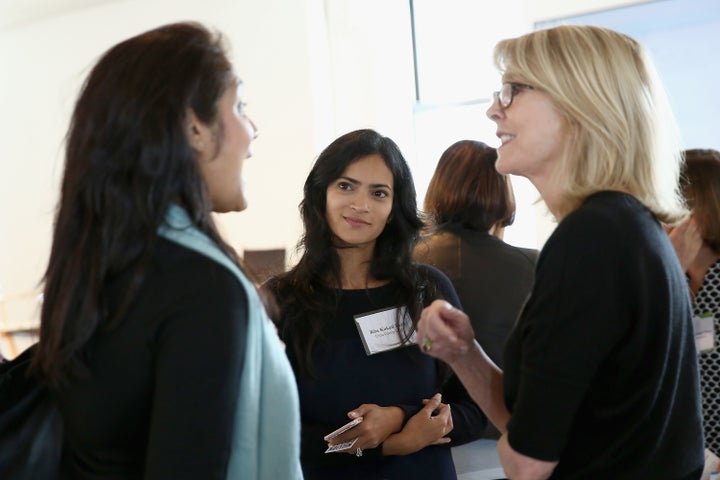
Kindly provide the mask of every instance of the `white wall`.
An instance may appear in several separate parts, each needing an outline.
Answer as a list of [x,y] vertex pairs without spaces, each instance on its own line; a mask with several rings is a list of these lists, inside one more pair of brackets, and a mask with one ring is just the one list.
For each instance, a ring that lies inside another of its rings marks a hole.
[[[408,0],[205,0],[199,3],[183,0],[65,0],[72,9],[58,9],[58,0],[48,0],[45,8],[36,0],[32,4],[47,14],[33,19],[34,11],[0,23],[0,271],[0,294],[33,290],[40,283],[51,243],[51,230],[62,166],[62,142],[79,85],[98,56],[116,42],[162,23],[187,19],[200,20],[227,33],[237,71],[244,81],[249,113],[260,129],[254,156],[246,165],[250,206],[244,213],[220,215],[224,234],[237,249],[285,247],[292,250],[301,232],[297,207],[308,170],[319,151],[337,135],[356,128],[372,127],[395,139],[413,164],[414,157],[413,84]],[[578,2],[525,0],[529,8],[508,16],[503,5],[488,3],[486,22],[507,21],[508,32],[531,28],[532,21],[620,4],[615,0]],[[14,2],[6,2],[0,9],[2,14]]]
[[221,222],[228,237],[238,249],[294,245],[301,231],[296,209],[301,193],[297,180],[305,177],[309,165],[317,150],[318,128],[322,128],[323,106],[316,104],[317,88],[328,74],[317,42],[325,43],[321,1],[289,0],[207,0],[200,2],[166,0],[108,2],[11,26],[0,30],[0,129],[3,133],[0,150],[0,292],[10,293],[30,290],[38,285],[48,256],[53,216],[63,164],[62,145],[72,108],[79,88],[89,69],[101,53],[120,40],[163,23],[194,18],[227,33],[237,71],[245,83],[244,91],[250,115],[259,127],[260,135],[255,145],[255,156],[245,164],[251,206],[244,213],[222,215]]

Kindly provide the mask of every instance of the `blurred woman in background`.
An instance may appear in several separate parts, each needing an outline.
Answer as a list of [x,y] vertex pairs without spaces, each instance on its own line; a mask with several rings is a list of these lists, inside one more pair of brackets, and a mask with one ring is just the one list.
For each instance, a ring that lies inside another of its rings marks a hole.
[[494,362],[502,368],[502,353],[505,341],[532,286],[537,255],[536,250],[512,246],[502,241],[504,228],[513,224],[515,213],[515,200],[509,176],[500,174],[495,169],[497,151],[480,141],[464,140],[455,143],[443,152],[428,187],[424,202],[424,212],[427,216],[429,235],[420,241],[415,250],[415,257],[420,261],[437,267],[449,277],[457,291],[464,310],[471,320],[476,339]]

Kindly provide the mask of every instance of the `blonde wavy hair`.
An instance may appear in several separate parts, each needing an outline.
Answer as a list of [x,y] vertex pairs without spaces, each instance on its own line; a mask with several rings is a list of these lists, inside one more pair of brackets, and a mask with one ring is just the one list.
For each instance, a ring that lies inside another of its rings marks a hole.
[[673,225],[688,215],[679,187],[679,178],[682,162],[678,130],[663,87],[648,54],[637,41],[623,34],[600,27],[563,25],[499,42],[494,49],[494,61],[506,80],[526,83],[549,95],[567,122],[569,129],[569,141],[555,171],[555,180],[563,189],[560,216],[564,216],[579,206],[590,195],[601,190],[616,190],[631,194],[644,204],[660,221]]

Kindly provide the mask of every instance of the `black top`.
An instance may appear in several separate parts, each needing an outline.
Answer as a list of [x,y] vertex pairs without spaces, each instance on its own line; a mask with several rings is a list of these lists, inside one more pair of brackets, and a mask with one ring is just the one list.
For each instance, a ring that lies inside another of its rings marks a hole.
[[504,383],[506,404],[512,415],[507,427],[509,444],[518,452],[542,460],[559,461],[551,479],[698,479],[703,467],[703,445],[697,362],[685,279],[669,238],[651,213],[633,197],[619,192],[602,192],[593,195],[558,225],[539,256],[534,289],[506,345]]
[[[86,379],[73,381],[55,394],[66,428],[66,478],[74,480],[185,479],[224,479],[230,454],[238,387],[242,372],[247,324],[247,298],[243,287],[229,270],[205,256],[163,239],[158,239],[157,248],[148,267],[142,288],[128,313],[115,330],[99,332],[91,339],[86,350],[91,376]],[[109,310],[113,312],[125,292],[128,278],[124,275],[109,287]]]
[[505,342],[532,287],[538,252],[532,249],[519,248],[508,244],[486,232],[470,230],[459,225],[449,225],[430,236],[416,247],[415,256],[420,261],[437,267],[449,277],[455,288],[465,311],[470,318],[476,338],[484,350],[499,367],[503,368],[502,358]]
[[[370,355],[366,354],[353,316],[398,305],[395,300],[396,288],[392,282],[380,287],[363,290],[343,290],[338,292],[340,296],[339,309],[331,329],[315,347],[313,355],[314,379],[298,377],[302,422],[302,448],[301,457],[305,479],[356,479],[369,480],[380,479],[431,478],[437,480],[457,478],[449,447],[481,438],[487,424],[486,417],[454,376],[444,385],[439,384],[438,364],[433,358],[422,353],[416,345]],[[431,398],[437,391],[443,394],[442,401],[451,405],[454,428],[448,435],[452,440],[450,444],[427,447],[413,454],[404,456],[382,456],[381,447],[365,450],[361,458],[342,453],[323,454],[327,447],[324,436],[348,421],[347,413],[364,403],[373,403],[382,406],[401,406],[409,416],[422,409],[422,399]],[[459,302],[450,282],[442,273],[432,267],[424,266],[444,297],[452,304],[459,306]]]

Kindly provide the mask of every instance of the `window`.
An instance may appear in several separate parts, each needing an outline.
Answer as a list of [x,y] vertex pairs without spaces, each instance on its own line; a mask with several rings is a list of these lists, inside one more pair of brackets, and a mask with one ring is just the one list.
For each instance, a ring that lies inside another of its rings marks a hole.
[[[478,140],[496,148],[500,143],[495,134],[495,124],[487,118],[486,114],[493,91],[498,89],[501,77],[493,64],[492,53],[494,46],[500,39],[520,35],[525,2],[518,0],[505,0],[502,10],[514,13],[502,19],[497,6],[490,8],[486,3],[475,0],[410,0],[415,62],[416,103],[414,111],[414,125],[418,162],[414,165],[413,172],[421,202],[441,153],[454,142],[465,139]],[[517,210],[514,224],[505,230],[505,241],[517,246],[539,248],[553,227],[549,218],[543,223],[545,204],[537,204],[538,194],[530,182],[523,178],[512,176],[516,200]]]
[[643,44],[652,56],[667,93],[681,131],[684,148],[711,148],[720,149],[720,128],[716,117],[720,111],[720,91],[710,86],[720,75],[720,34],[720,3],[716,0],[665,0],[644,3],[599,12],[538,23],[536,28],[545,28],[560,24],[590,24],[607,27],[628,34]]
[[[454,142],[463,139],[479,140],[496,147],[495,126],[485,115],[493,90],[497,90],[500,78],[492,62],[492,50],[499,39],[523,34],[526,1],[505,0],[501,7],[474,0],[410,0],[415,68],[416,103],[413,115],[418,162],[413,171],[421,201],[441,153]],[[720,130],[716,117],[720,109],[720,92],[711,85],[720,75],[718,56],[720,49],[720,3],[715,0],[664,0],[638,3],[633,5],[536,23],[533,28],[540,29],[564,23],[599,25],[626,33],[641,42],[652,55],[665,87],[680,128],[685,148],[720,148]],[[506,230],[505,240],[513,245],[540,248],[555,226],[534,188],[526,179],[512,176],[518,206],[515,223]]]

